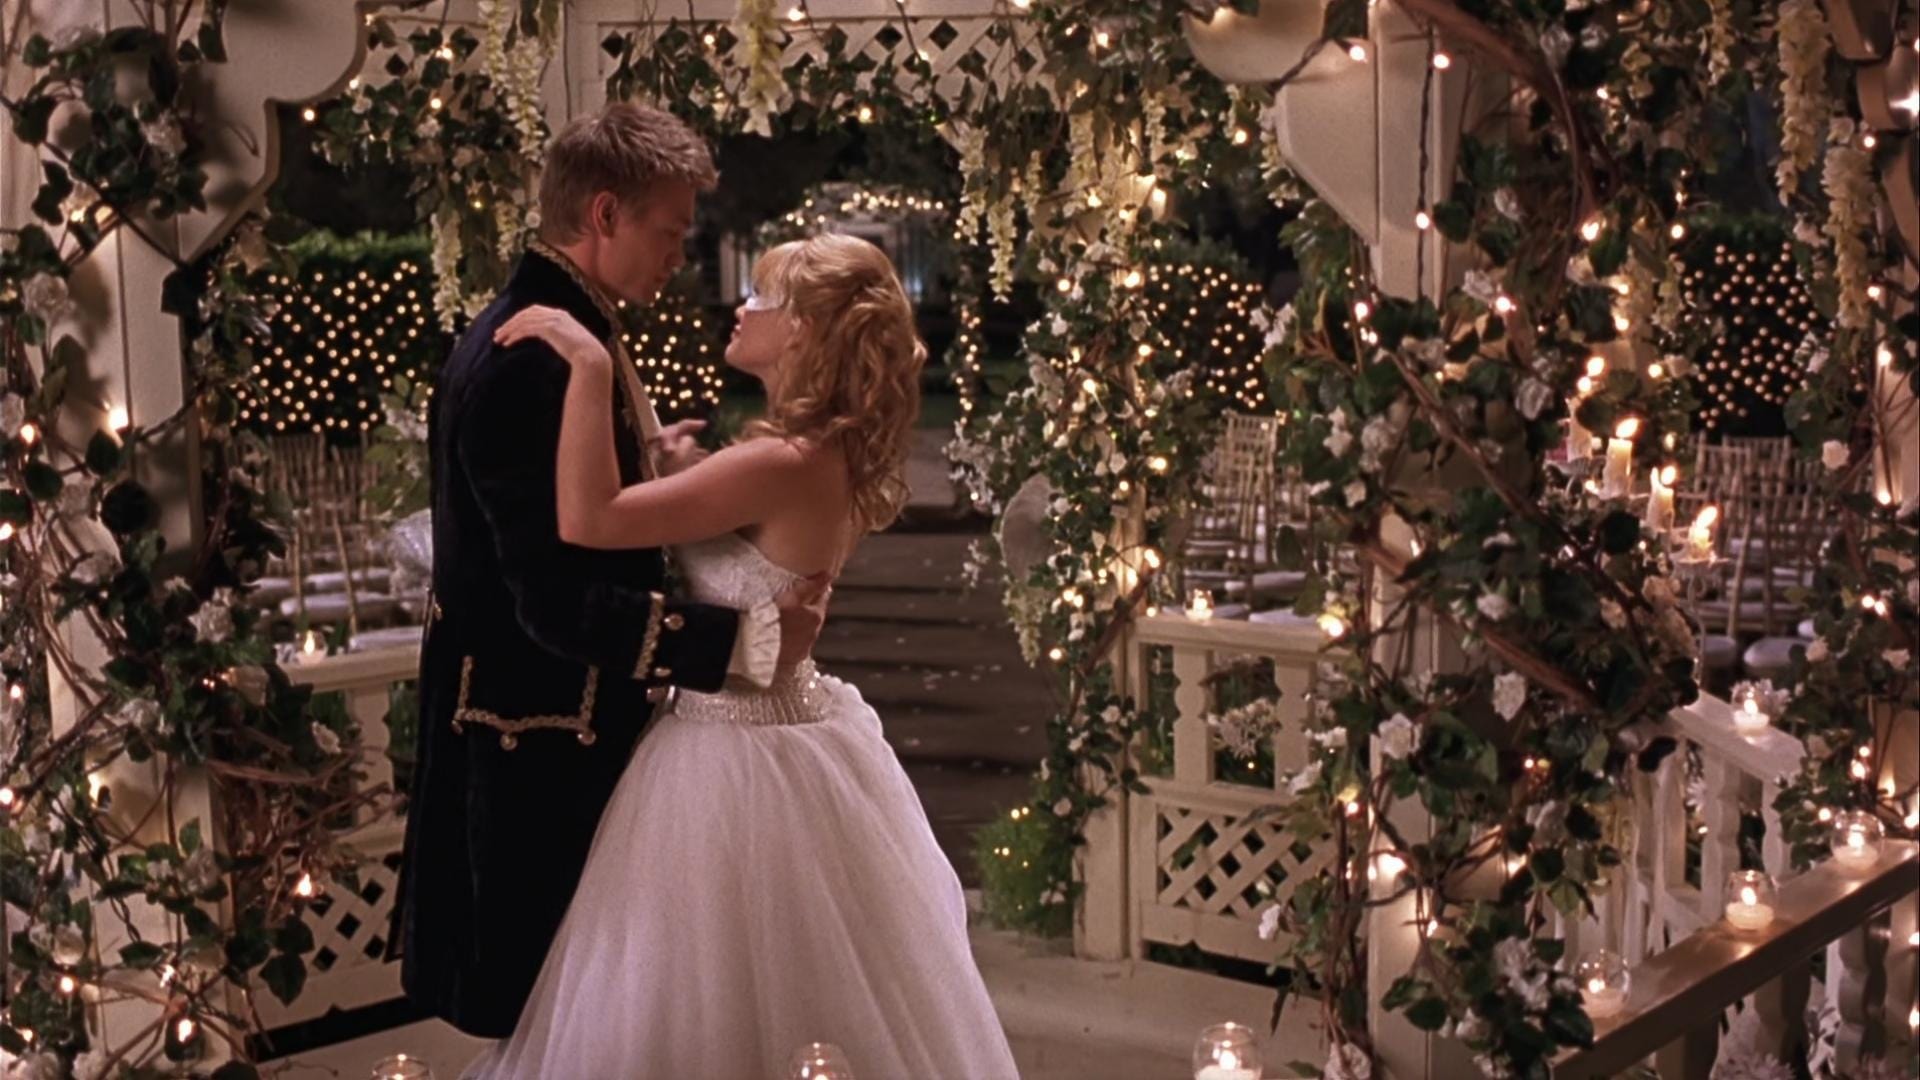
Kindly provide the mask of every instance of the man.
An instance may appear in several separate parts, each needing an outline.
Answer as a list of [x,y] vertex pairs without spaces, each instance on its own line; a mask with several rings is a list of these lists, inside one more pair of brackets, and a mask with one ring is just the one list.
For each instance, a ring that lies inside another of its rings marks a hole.
[[435,565],[421,665],[419,765],[409,810],[399,916],[405,990],[415,1003],[472,1035],[510,1035],[574,891],[602,811],[654,706],[671,686],[713,692],[730,676],[765,687],[778,667],[808,654],[824,617],[826,582],[813,580],[750,613],[673,601],[663,596],[664,556],[660,550],[598,551],[563,544],[556,526],[555,463],[569,365],[539,342],[496,348],[495,329],[532,304],[564,309],[608,344],[621,370],[617,446],[622,483],[637,483],[693,453],[685,428],[662,429],[617,338],[615,303],[649,304],[682,264],[697,192],[713,189],[717,178],[707,147],[678,120],[657,110],[619,103],[569,125],[552,141],[540,190],[541,230],[503,291],[462,336],[438,381],[430,417]]

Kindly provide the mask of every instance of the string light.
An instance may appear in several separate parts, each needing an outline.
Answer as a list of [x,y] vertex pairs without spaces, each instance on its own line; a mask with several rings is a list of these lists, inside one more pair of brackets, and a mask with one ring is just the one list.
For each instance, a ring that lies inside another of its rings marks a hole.
[[1368,58],[1368,51],[1365,44],[1361,42],[1352,42],[1348,48],[1348,55],[1354,62],[1365,63]]
[[1430,214],[1423,209],[1416,212],[1414,220],[1417,229],[1421,231],[1426,231],[1432,227],[1432,220]]
[[1438,70],[1448,70],[1452,65],[1452,60],[1451,55],[1443,51],[1436,51],[1433,56],[1432,61],[1433,67]]

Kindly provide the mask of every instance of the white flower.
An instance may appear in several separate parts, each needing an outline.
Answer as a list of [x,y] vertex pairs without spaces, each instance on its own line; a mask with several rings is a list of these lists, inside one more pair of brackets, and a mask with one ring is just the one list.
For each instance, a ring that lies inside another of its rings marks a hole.
[[1493,701],[1496,711],[1505,719],[1512,720],[1525,705],[1528,694],[1528,686],[1526,678],[1519,673],[1507,672],[1497,676],[1494,682]]
[[1483,550],[1497,550],[1516,546],[1516,542],[1513,536],[1504,530],[1486,538],[1483,542]]
[[1069,325],[1062,316],[1055,314],[1052,318],[1049,327],[1051,334],[1057,337],[1064,337],[1068,333]]
[[189,618],[196,631],[196,640],[201,643],[216,644],[224,642],[231,636],[233,630],[232,611],[217,598],[207,602]]
[[142,138],[159,153],[169,157],[176,157],[186,149],[186,141],[179,124],[169,116],[163,115],[141,125]]
[[1603,621],[1609,628],[1616,630],[1624,629],[1627,624],[1627,614],[1620,604],[1609,598],[1602,598],[1599,603],[1600,610]]
[[1507,938],[1497,944],[1494,951],[1494,961],[1496,969],[1502,980],[1510,984],[1524,982],[1533,964],[1534,956],[1531,944],[1527,941],[1515,938]]
[[1806,658],[1809,663],[1822,663],[1827,661],[1831,654],[1830,646],[1824,637],[1818,637],[1806,646]]
[[1666,577],[1648,577],[1642,587],[1642,595],[1657,608],[1667,608],[1677,603],[1677,594],[1671,582]]
[[1905,670],[1911,659],[1911,651],[1904,649],[1890,649],[1883,652],[1882,656],[1883,660],[1896,670]]
[[1073,803],[1069,797],[1063,796],[1054,803],[1052,808],[1056,816],[1064,818],[1069,816],[1073,810]]
[[1366,501],[1367,495],[1367,488],[1365,482],[1361,480],[1355,480],[1348,483],[1343,490],[1343,496],[1348,507],[1357,507]]
[[1466,274],[1461,288],[1464,293],[1484,305],[1491,306],[1499,294],[1500,288],[1499,283],[1487,272],[1479,270],[1469,270]]
[[178,871],[182,888],[190,894],[197,895],[212,889],[219,881],[219,869],[211,849],[203,846],[186,859]]
[[1540,35],[1540,48],[1556,69],[1564,65],[1573,45],[1572,35],[1557,21]]
[[1257,927],[1257,933],[1261,941],[1271,941],[1278,935],[1282,910],[1280,904],[1272,904],[1262,910]]
[[64,27],[54,32],[50,39],[50,43],[56,51],[66,51],[82,47],[98,39],[100,35],[97,28],[87,25],[73,25]]
[[44,322],[52,323],[65,316],[71,305],[67,280],[57,275],[41,272],[29,279],[24,287],[23,302],[27,311]]
[[1404,759],[1417,748],[1420,736],[1418,726],[1409,718],[1401,713],[1397,713],[1379,728],[1378,734],[1381,740],[1381,751],[1387,758]]
[[1302,795],[1319,783],[1322,772],[1322,764],[1317,760],[1310,763],[1293,775],[1289,782],[1288,787],[1290,794],[1297,796]]
[[65,966],[77,965],[85,958],[87,942],[84,932],[76,926],[69,924],[60,927],[54,933],[50,950],[52,957],[56,963]]
[[337,733],[319,722],[313,722],[310,728],[312,738],[319,750],[324,754],[331,756],[340,753],[341,747],[341,740]]
[[1509,1067],[1490,1054],[1481,1054],[1474,1058],[1474,1065],[1481,1075],[1488,1080],[1506,1080],[1511,1074]]
[[1369,420],[1362,432],[1361,438],[1362,452],[1362,467],[1370,471],[1377,471],[1387,453],[1391,451],[1398,441],[1399,427],[1386,416],[1382,415]]
[[1494,201],[1496,210],[1503,216],[1516,223],[1521,217],[1521,208],[1516,194],[1512,189],[1503,187],[1495,192]]
[[1290,301],[1276,313],[1264,343],[1265,347],[1269,349],[1284,342],[1294,326],[1297,315]]
[[1516,406],[1524,417],[1530,421],[1538,418],[1552,402],[1554,395],[1552,387],[1540,379],[1530,376],[1520,383],[1516,396]]
[[1371,1080],[1371,1062],[1365,1051],[1351,1044],[1336,1044],[1331,1048],[1323,1074],[1324,1080]]
[[26,402],[21,396],[11,393],[0,395],[0,440],[12,440],[24,425],[26,417]]
[[1779,49],[1779,67],[1782,72],[1780,118],[1780,158],[1776,167],[1776,180],[1783,204],[1795,204],[1801,175],[1818,159],[1823,134],[1834,108],[1826,90],[1827,66],[1831,37],[1818,0],[1784,0],[1777,9],[1776,33]]
[[1454,1037],[1464,1042],[1475,1042],[1483,1040],[1490,1034],[1489,1024],[1477,1013],[1469,1011],[1467,1015],[1454,1026]]
[[1336,427],[1323,441],[1323,446],[1332,454],[1337,457],[1344,456],[1351,447],[1353,442],[1353,438],[1350,432],[1342,427]]
[[1848,447],[1843,443],[1837,440],[1827,440],[1822,447],[1822,461],[1827,470],[1834,471],[1842,469],[1848,464],[1851,456]]
[[57,507],[59,513],[68,517],[79,517],[90,512],[94,485],[92,481],[84,477],[76,476],[67,480],[58,498]]
[[108,1051],[101,1049],[93,1049],[76,1056],[73,1066],[74,1080],[105,1080],[111,1057]]
[[98,586],[119,570],[120,564],[118,554],[104,550],[91,553],[82,558],[76,563],[71,572],[73,579],[89,587]]
[[1348,734],[1345,728],[1336,727],[1324,730],[1309,732],[1308,737],[1323,749],[1333,751],[1345,749],[1348,745]]
[[55,1053],[45,1052],[12,1060],[7,1069],[6,1075],[9,1080],[62,1080],[65,1074],[61,1060]]
[[157,702],[146,698],[136,698],[128,701],[115,713],[116,723],[145,732],[151,732],[158,728],[163,716],[162,710]]
[[1496,622],[1505,619],[1512,613],[1513,607],[1510,601],[1501,593],[1482,593],[1476,600],[1476,608],[1482,617]]
[[1768,1055],[1753,1055],[1734,1053],[1722,1057],[1713,1068],[1710,1080],[1793,1080],[1794,1071],[1778,1059]]
[[1555,844],[1563,835],[1568,812],[1568,805],[1559,799],[1533,805],[1527,812],[1527,821],[1534,829],[1534,844]]

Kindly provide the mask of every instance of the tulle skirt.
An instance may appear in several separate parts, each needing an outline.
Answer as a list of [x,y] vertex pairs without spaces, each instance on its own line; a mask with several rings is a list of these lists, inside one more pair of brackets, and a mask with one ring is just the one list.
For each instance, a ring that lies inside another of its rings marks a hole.
[[1017,1077],[1011,1052],[970,951],[964,900],[957,876],[937,845],[915,792],[882,734],[879,720],[852,686],[820,676],[813,702],[823,719],[805,724],[754,726],[714,719],[721,698],[665,716],[642,741],[601,822],[581,883],[514,1035],[468,1067],[475,1078],[719,1080],[780,1080],[794,1051],[810,1042],[840,1046],[859,1080],[998,1080]]

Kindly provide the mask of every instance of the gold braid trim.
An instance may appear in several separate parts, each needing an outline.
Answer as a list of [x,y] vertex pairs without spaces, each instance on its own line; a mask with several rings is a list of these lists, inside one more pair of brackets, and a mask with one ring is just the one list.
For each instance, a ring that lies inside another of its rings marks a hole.
[[661,593],[650,593],[650,611],[641,647],[632,677],[636,680],[644,680],[650,677],[653,661],[658,648],[660,636],[665,617],[665,598]]
[[597,737],[590,726],[596,701],[599,667],[589,667],[579,712],[575,716],[546,715],[515,719],[506,718],[492,711],[473,707],[469,703],[470,686],[474,662],[473,656],[463,656],[458,696],[452,724],[456,733],[461,732],[466,724],[471,723],[499,730],[502,750],[513,750],[518,744],[518,734],[535,730],[560,730],[573,732],[581,745],[591,747]]

